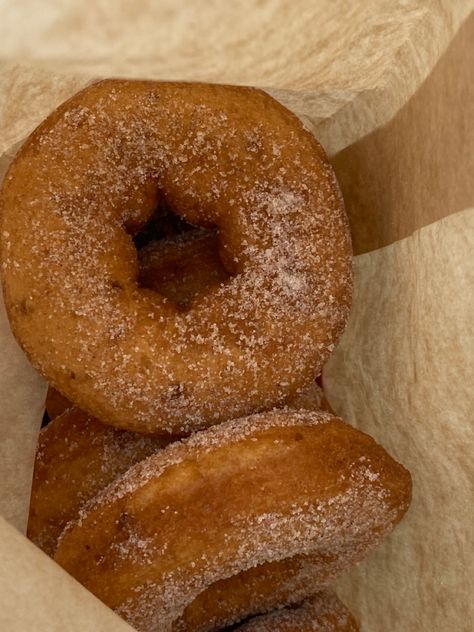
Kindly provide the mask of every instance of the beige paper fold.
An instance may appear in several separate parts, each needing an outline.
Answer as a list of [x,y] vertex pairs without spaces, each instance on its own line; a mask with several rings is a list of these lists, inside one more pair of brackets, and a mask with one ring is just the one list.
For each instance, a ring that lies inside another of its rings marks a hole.
[[[76,90],[84,79],[101,76],[141,77],[166,80],[206,81],[250,85],[264,88],[299,115],[306,118],[329,153],[335,153],[390,120],[417,89],[474,7],[472,0],[361,0],[354,2],[342,0],[267,0],[260,2],[241,0],[225,3],[215,0],[137,0],[112,4],[107,0],[99,0],[86,6],[77,0],[45,0],[32,6],[28,0],[17,0],[4,8],[0,30],[0,60],[4,62],[4,86],[0,75],[0,92],[27,88],[23,99],[13,100],[12,122],[24,128],[2,148],[7,147],[24,136],[26,120],[31,119],[30,128],[39,123],[49,110],[45,103],[50,92],[57,92],[56,104]],[[35,97],[33,107],[27,102],[31,93]],[[30,83],[35,89],[28,92]]]
[[0,630],[6,632],[131,632],[132,628],[97,599],[0,517],[0,558],[1,562],[0,577]]

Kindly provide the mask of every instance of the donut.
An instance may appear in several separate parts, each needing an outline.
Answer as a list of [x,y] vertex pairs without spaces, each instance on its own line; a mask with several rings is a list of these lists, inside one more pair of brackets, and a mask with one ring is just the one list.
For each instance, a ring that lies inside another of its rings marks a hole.
[[145,436],[106,426],[69,404],[65,411],[41,430],[35,461],[27,535],[36,545],[49,555],[53,555],[59,536],[68,523],[77,518],[80,507],[133,465],[168,444],[174,438],[169,436]]
[[[0,197],[2,277],[6,308],[15,336],[40,373],[69,400],[99,419],[114,426],[142,432],[186,433],[284,403],[317,375],[345,326],[350,306],[352,281],[350,240],[347,219],[334,173],[322,148],[294,115],[263,92],[252,88],[200,84],[118,80],[105,80],[89,86],[58,108],[33,133],[14,158],[4,181]],[[132,238],[151,217],[162,198],[176,214],[193,225],[218,231],[220,257],[230,277],[195,300],[184,313],[156,292],[138,285],[138,256]]]
[[49,386],[47,393],[45,404],[45,409],[48,416],[50,420],[52,420],[59,416],[69,408],[74,406],[70,401],[55,389]]
[[[87,416],[68,402],[66,406],[67,412],[54,420],[41,431],[39,448],[36,456],[27,536],[48,554],[53,555],[60,535],[67,523],[76,519],[82,506],[130,466],[167,445],[165,437],[140,436],[126,431],[115,430]],[[261,565],[212,584],[189,604],[173,627],[176,631],[205,632],[231,625],[250,614],[262,612],[297,602],[314,592],[313,586],[321,582],[321,568],[325,578],[338,574],[337,564],[331,572],[329,559],[319,556],[295,556],[294,558]],[[321,389],[314,382],[291,403],[294,409],[317,410],[325,400]]]
[[[27,536],[49,555],[53,555],[60,535],[67,523],[76,519],[82,506],[130,466],[167,445],[165,437],[140,436],[126,431],[115,430],[91,418],[68,402],[66,413],[53,420],[41,433],[35,464]],[[323,568],[325,580],[331,575],[330,560],[316,556],[297,556],[293,558],[261,565],[212,584],[187,606],[179,620],[174,624],[173,629],[182,632],[207,632],[233,624],[249,615],[292,604],[314,594],[313,586],[320,582]],[[313,383],[293,403],[294,407],[317,408],[323,397],[322,391]],[[339,570],[336,566],[332,572],[335,577]]]
[[[81,507],[130,467],[178,438],[171,435],[143,435],[113,428],[98,421],[76,407],[51,387],[47,397],[47,412],[53,419],[40,433],[39,442],[35,460],[27,535],[36,545],[49,555],[53,555],[59,537],[66,525],[77,518]],[[297,396],[288,406],[297,409],[319,410],[326,409],[327,403],[322,390],[313,382]],[[55,411],[59,411],[58,416],[54,417]]]
[[[331,555],[299,555],[274,562],[267,562],[213,583],[202,592],[185,608],[183,613],[172,625],[173,632],[209,632],[231,626],[253,615],[295,605],[313,595],[316,588],[327,584],[341,573],[340,562]],[[343,565],[350,565],[350,558],[346,557]]]
[[174,443],[132,467],[82,509],[78,520],[67,527],[61,536],[54,558],[63,568],[138,630],[145,631],[172,629],[190,603],[213,584],[259,566],[309,556],[320,563],[320,587],[361,558],[390,532],[407,510],[411,495],[410,474],[389,456],[374,440],[328,413],[284,410],[265,413],[223,423]]
[[255,617],[237,627],[239,632],[360,632],[360,627],[355,619],[345,606],[332,591],[326,590],[318,593],[295,607],[279,609],[267,614]]

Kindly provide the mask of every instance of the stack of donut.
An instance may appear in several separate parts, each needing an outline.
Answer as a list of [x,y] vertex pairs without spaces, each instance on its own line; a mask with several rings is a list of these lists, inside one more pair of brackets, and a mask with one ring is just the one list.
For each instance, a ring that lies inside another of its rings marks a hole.
[[140,631],[209,631],[237,625],[247,632],[272,630],[355,631],[360,627],[327,585],[368,553],[394,528],[409,507],[411,488],[410,474],[371,438],[335,417],[315,381],[345,327],[351,303],[351,249],[347,220],[334,174],[321,147],[296,117],[263,92],[248,88],[198,84],[105,80],[87,87],[52,113],[28,139],[9,168],[1,193],[1,244],[3,289],[12,330],[34,365],[51,384],[46,407],[52,420],[41,432],[36,460],[28,533],[31,539],[100,599]]

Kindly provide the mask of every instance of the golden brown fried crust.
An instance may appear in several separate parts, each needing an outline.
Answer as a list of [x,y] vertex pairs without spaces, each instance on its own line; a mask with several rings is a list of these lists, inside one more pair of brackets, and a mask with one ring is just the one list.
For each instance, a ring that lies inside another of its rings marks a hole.
[[328,579],[360,559],[386,535],[402,517],[410,503],[411,483],[409,474],[369,437],[327,413],[275,411],[225,423],[170,446],[135,466],[100,494],[81,513],[80,519],[63,533],[55,557],[56,561],[102,600],[140,630],[147,631],[170,628],[182,615],[187,605],[211,585],[260,564],[277,562],[297,555],[328,556]]
[[[298,603],[314,594],[316,588],[325,585],[341,573],[341,564],[338,555],[317,553],[312,555],[298,555],[278,561],[264,563],[212,584],[194,599],[185,609],[182,616],[173,623],[173,632],[209,632],[234,624],[251,616]],[[344,563],[349,566],[349,556]]]
[[45,404],[45,408],[48,415],[51,420],[52,420],[59,416],[69,408],[75,406],[67,398],[62,395],[57,390],[50,386],[48,389]]
[[[35,462],[28,528],[28,537],[51,556],[54,552],[59,536],[68,522],[76,520],[81,507],[130,467],[178,438],[170,435],[142,435],[113,428],[98,421],[81,411],[56,391],[50,387],[47,398],[47,411],[50,416],[59,413],[41,432]],[[288,406],[295,409],[319,410],[326,401],[322,390],[313,382]]]
[[160,437],[144,436],[106,426],[69,404],[65,411],[51,422],[41,431],[34,469],[31,500],[27,534],[32,541],[49,555],[53,555],[59,537],[67,523],[77,519],[80,507],[133,465],[168,444],[173,437]]
[[[52,113],[22,147],[9,169],[1,191],[1,251],[5,300],[13,331],[36,367],[58,391],[94,416],[112,425],[145,432],[187,432],[285,402],[320,371],[347,320],[351,293],[351,253],[347,221],[334,174],[321,147],[295,116],[261,91],[241,87],[117,80],[106,80],[88,87]],[[151,217],[161,194],[173,210],[193,225],[218,227],[220,256],[231,277],[196,300],[184,313],[154,292],[139,286],[137,253],[129,236]]]
[[240,632],[360,632],[360,628],[356,620],[346,607],[331,590],[324,590],[294,607],[280,609],[275,611],[252,619],[236,628]]

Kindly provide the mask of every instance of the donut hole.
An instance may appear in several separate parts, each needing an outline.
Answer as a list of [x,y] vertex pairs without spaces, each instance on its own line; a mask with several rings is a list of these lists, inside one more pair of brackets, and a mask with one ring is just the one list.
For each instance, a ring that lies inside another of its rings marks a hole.
[[133,238],[139,262],[139,273],[138,282],[139,286],[155,292],[166,298],[179,311],[187,311],[192,305],[197,296],[227,280],[230,276],[223,264],[220,255],[218,233],[216,229],[203,229],[190,224],[174,213],[167,201],[163,198],[149,221]]
[[164,197],[162,197],[150,219],[137,233],[133,235],[133,241],[138,252],[151,242],[169,238],[186,232],[195,229],[195,226],[185,221],[174,212]]

